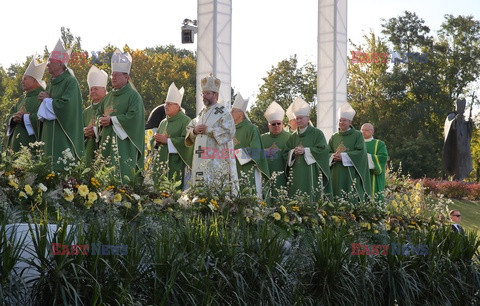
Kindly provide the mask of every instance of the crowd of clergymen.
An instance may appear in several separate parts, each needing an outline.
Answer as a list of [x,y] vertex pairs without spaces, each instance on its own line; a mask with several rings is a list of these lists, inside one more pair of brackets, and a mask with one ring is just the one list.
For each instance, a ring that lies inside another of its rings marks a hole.
[[[257,127],[249,121],[246,111],[248,102],[238,93],[230,110],[217,100],[221,81],[212,75],[201,79],[201,84],[204,107],[195,119],[189,118],[181,108],[184,88],[178,89],[173,82],[168,91],[164,107],[166,116],[155,129],[150,149],[160,155],[159,159],[167,165],[169,178],[182,179],[181,189],[204,184],[212,188],[220,188],[235,193],[239,190],[239,181],[253,188],[259,199],[274,199],[283,185],[291,197],[299,193],[304,193],[314,200],[324,197],[331,199],[350,193],[355,200],[362,200],[373,196],[385,187],[385,167],[388,156],[385,144],[381,141],[373,138],[373,125],[365,123],[360,132],[351,125],[356,111],[346,102],[339,110],[339,129],[327,143],[322,131],[312,126],[309,118],[311,110],[309,104],[300,98],[295,99],[285,112],[278,103],[272,102],[264,114],[270,131],[261,136]],[[51,56],[47,62],[39,64],[34,58],[30,63],[21,82],[25,93],[12,108],[8,121],[8,146],[15,151],[36,141],[44,142],[42,153],[50,159],[52,171],[62,171],[69,159],[80,159],[84,157],[88,166],[98,153],[112,166],[123,181],[135,178],[140,169],[144,169],[145,151],[145,118],[143,101],[130,80],[132,56],[117,49],[112,56],[111,67],[111,82],[113,90],[107,93],[108,74],[94,66],[89,70],[87,81],[90,91],[90,105],[83,111],[79,85],[65,58],[57,59]],[[68,54],[59,39],[52,53]],[[51,83],[47,86],[42,79],[46,66],[51,76]],[[285,113],[289,121],[289,128],[284,127]],[[115,60],[115,54],[122,55],[123,61]]]

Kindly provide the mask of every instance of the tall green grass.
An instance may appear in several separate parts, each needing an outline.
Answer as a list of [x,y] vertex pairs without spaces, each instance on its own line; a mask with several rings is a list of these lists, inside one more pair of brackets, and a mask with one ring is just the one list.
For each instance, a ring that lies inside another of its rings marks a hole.
[[[473,234],[463,236],[453,233],[448,227],[432,228],[411,232],[407,235],[390,234],[382,236],[384,241],[372,242],[349,231],[348,227],[320,226],[305,229],[301,234],[285,230],[272,221],[249,223],[235,216],[211,215],[196,213],[174,215],[165,214],[151,215],[140,222],[125,222],[108,213],[85,224],[78,224],[67,231],[68,223],[63,220],[53,236],[49,237],[46,223],[30,224],[35,258],[28,261],[38,273],[37,277],[22,285],[22,276],[11,272],[24,245],[5,232],[5,224],[0,229],[1,291],[3,304],[16,305],[178,305],[192,304],[213,305],[250,305],[254,304],[283,305],[420,305],[464,305],[477,303],[480,286],[480,273],[478,262],[479,238]],[[352,256],[350,242],[391,244],[396,243],[428,244],[428,255]],[[68,245],[98,243],[112,245],[128,245],[128,255],[51,255],[51,241]]]

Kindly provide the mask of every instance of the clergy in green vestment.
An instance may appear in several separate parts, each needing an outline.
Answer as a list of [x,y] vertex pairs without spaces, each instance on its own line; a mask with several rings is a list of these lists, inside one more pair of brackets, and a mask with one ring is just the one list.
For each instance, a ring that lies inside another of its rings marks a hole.
[[384,190],[386,181],[385,177],[386,165],[388,158],[388,154],[385,143],[378,139],[374,139],[374,129],[373,125],[369,123],[364,123],[361,128],[361,131],[364,138],[368,156],[368,161],[370,173],[371,185],[371,196],[375,197],[375,193],[379,192]]
[[356,112],[346,101],[339,109],[339,131],[332,136],[329,142],[331,178],[334,197],[344,197],[344,193],[348,193],[352,202],[367,200],[370,193],[371,188],[367,154],[364,139],[361,132],[355,129],[351,124]]
[[117,48],[112,56],[111,64],[112,68],[111,79],[113,90],[107,94],[100,106],[97,115],[100,116],[99,121],[101,128],[99,145],[101,149],[102,156],[109,159],[109,164],[114,167],[116,176],[124,183],[134,180],[141,180],[140,173],[144,166],[145,127],[144,106],[142,98],[129,82],[132,59],[131,55],[127,52],[123,53]]
[[97,127],[95,126],[96,114],[103,100],[107,93],[106,88],[108,80],[108,75],[105,71],[101,70],[95,66],[92,66],[89,71],[87,77],[87,81],[90,93],[90,105],[84,109],[83,114],[85,145],[85,162],[87,167],[89,167],[94,159],[94,154],[98,147],[99,136]]
[[181,105],[184,92],[183,86],[179,91],[173,82],[169,88],[166,99],[165,106],[165,112],[167,117],[161,121],[158,127],[157,132],[154,137],[160,156],[160,161],[165,163],[168,167],[168,177],[171,181],[175,177],[175,181],[181,181],[182,185],[178,185],[178,189],[187,189],[189,186],[187,180],[189,179],[187,174],[191,171],[193,154],[193,146],[187,147],[185,144],[185,138],[187,134],[187,127],[191,120],[181,109]]
[[270,174],[260,133],[257,127],[251,123],[246,113],[248,100],[244,100],[240,93],[237,93],[232,109],[231,113],[235,123],[235,132],[234,145],[236,161],[237,172],[239,179],[243,178],[250,187],[255,187],[256,192],[258,199],[267,199],[263,194],[262,179],[267,180]]
[[42,121],[41,128],[41,140],[44,144],[44,150],[45,156],[49,159],[52,170],[63,171],[67,165],[82,158],[84,153],[83,119],[82,118],[82,100],[79,83],[70,69],[67,69],[68,61],[71,49],[66,51],[59,39],[56,45],[52,52],[48,61],[47,68],[52,77],[51,83],[47,87],[46,91],[41,92],[37,98],[42,101],[37,113],[38,120]]
[[286,189],[285,159],[282,153],[286,146],[286,143],[291,134],[284,130],[283,120],[285,115],[285,112],[279,104],[275,102],[272,102],[264,113],[264,115],[268,123],[269,132],[261,135],[262,143],[265,149],[265,155],[267,160],[270,173],[270,179],[275,181],[271,181],[270,194],[274,200],[278,195],[278,192],[282,186]]
[[316,201],[320,199],[332,199],[332,193],[328,161],[328,148],[325,137],[322,131],[310,125],[310,105],[301,98],[297,98],[293,103],[293,111],[296,117],[297,129],[288,139],[284,153],[287,162],[287,166],[290,170],[291,184],[288,185],[289,194],[292,198],[300,192],[309,196],[311,201]]
[[44,81],[42,80],[47,63],[37,64],[35,57],[30,63],[24,74],[21,84],[23,89],[25,92],[16,104],[11,108],[7,127],[8,145],[14,152],[18,152],[22,146],[28,147],[29,143],[33,143],[39,139],[39,133],[37,115],[37,111],[40,105],[41,101],[38,100],[38,96],[41,91],[45,89],[46,85]]

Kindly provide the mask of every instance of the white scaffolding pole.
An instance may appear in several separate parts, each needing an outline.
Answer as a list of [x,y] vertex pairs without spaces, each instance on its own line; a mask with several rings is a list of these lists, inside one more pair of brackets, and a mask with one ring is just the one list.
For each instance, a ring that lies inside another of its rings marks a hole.
[[317,80],[317,127],[323,131],[327,140],[337,131],[338,120],[337,115],[337,111],[347,100],[347,0],[318,0],[318,52],[317,59],[318,63]]
[[197,116],[203,106],[203,100],[201,94],[201,89],[200,80],[211,73],[222,81],[219,94],[219,102],[223,102],[227,108],[230,108],[231,92],[231,45],[232,23],[232,0],[198,0],[198,28],[196,88],[196,110]]

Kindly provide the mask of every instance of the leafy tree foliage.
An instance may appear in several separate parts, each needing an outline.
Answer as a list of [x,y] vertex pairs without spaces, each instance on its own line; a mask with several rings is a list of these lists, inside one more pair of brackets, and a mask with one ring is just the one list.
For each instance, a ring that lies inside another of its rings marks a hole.
[[261,133],[267,132],[268,128],[264,114],[269,105],[274,101],[278,103],[286,110],[296,97],[300,96],[312,105],[311,121],[316,123],[316,106],[315,102],[316,92],[316,82],[317,78],[315,65],[309,62],[298,68],[298,60],[296,54],[288,59],[283,60],[267,72],[267,77],[263,78],[264,83],[260,88],[256,103],[249,113],[249,116],[253,124],[257,125]]
[[[453,110],[454,101],[459,97],[466,95],[471,91],[469,87],[478,77],[480,42],[478,31],[480,23],[469,17],[446,15],[436,40],[430,34],[430,30],[415,13],[405,12],[402,16],[390,19],[383,24],[383,37],[377,37],[372,32],[358,48],[365,52],[388,52],[388,45],[401,54],[402,60],[396,63],[349,64],[348,93],[349,101],[357,111],[356,121],[359,125],[364,122],[371,122],[375,127],[377,137],[386,141],[391,159],[395,168],[402,164],[402,169],[415,177],[442,177],[441,155],[443,144],[443,127],[447,113]],[[423,52],[427,57],[427,61],[423,62],[407,55],[416,52]]]

